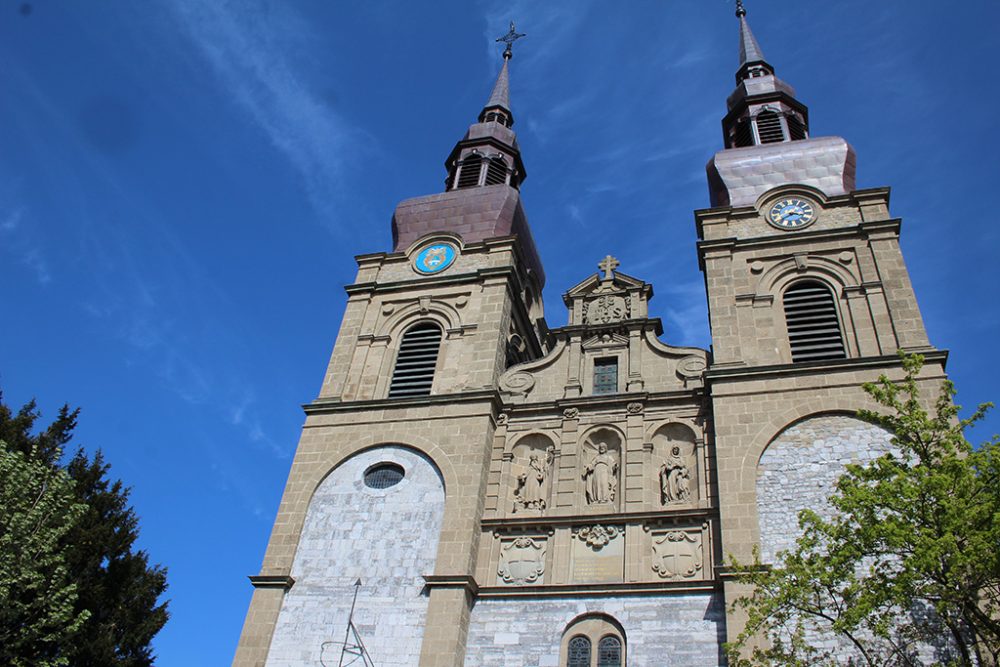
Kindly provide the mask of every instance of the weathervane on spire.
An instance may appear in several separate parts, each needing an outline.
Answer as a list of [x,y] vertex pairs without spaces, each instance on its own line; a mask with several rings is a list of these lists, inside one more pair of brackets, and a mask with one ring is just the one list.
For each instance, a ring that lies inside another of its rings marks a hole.
[[745,17],[747,13],[743,4],[742,0],[736,0],[736,16],[739,18]]
[[505,35],[496,39],[496,42],[504,42],[506,47],[502,55],[505,60],[512,58],[512,45],[516,40],[526,36],[525,34],[516,32],[514,22],[510,21],[510,31]]

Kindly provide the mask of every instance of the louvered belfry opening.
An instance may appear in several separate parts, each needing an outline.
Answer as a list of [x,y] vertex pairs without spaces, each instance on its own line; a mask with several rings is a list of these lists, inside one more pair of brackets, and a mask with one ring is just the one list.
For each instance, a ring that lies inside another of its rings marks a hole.
[[482,159],[480,155],[472,154],[464,159],[460,164],[458,178],[456,186],[457,189],[479,186]]
[[757,133],[761,143],[775,143],[784,141],[784,133],[779,115],[772,111],[764,111],[756,116]]
[[507,166],[503,159],[498,157],[492,157],[487,164],[487,170],[485,180],[485,185],[493,185],[506,183],[507,171]]
[[425,322],[414,325],[403,334],[399,349],[389,391],[389,398],[430,395],[442,337],[442,330],[433,323]]
[[753,145],[753,138],[750,120],[748,118],[739,121],[735,127],[732,138],[732,147],[747,147]]
[[783,302],[792,357],[793,362],[815,361],[846,358],[846,354],[833,294],[827,286],[817,281],[802,281],[794,284],[785,291]]
[[786,122],[789,129],[790,139],[794,141],[798,140],[802,140],[806,138],[806,129],[804,124],[798,117],[793,114],[786,115]]

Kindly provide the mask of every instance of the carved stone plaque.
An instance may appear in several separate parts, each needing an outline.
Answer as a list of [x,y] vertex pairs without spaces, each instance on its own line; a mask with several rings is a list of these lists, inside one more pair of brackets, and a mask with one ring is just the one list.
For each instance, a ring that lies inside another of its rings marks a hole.
[[624,536],[621,528],[614,526],[592,526],[575,529],[571,548],[573,581],[581,583],[613,582],[622,581],[624,562]]
[[541,584],[543,581],[546,545],[544,540],[537,540],[527,537],[519,537],[512,540],[502,542],[498,571],[498,584],[517,585]]
[[584,320],[586,324],[606,324],[621,321],[629,317],[630,305],[625,295],[603,295],[588,301],[584,303]]
[[652,568],[662,579],[688,579],[695,578],[703,568],[703,540],[702,531],[698,529],[692,530],[674,530],[652,534],[653,563]]

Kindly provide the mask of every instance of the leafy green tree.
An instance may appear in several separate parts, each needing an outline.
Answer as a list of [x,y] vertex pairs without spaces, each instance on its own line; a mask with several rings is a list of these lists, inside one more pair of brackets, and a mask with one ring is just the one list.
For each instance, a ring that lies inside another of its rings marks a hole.
[[10,448],[5,441],[0,440],[0,664],[16,667],[54,667],[68,664],[74,636],[86,621],[89,613],[78,606],[77,588],[67,561],[66,537],[74,528],[87,508],[76,499],[73,481],[66,472]]
[[843,665],[843,654],[819,640],[817,631],[836,636],[852,648],[854,665],[917,665],[918,646],[935,646],[947,652],[935,655],[936,662],[964,666],[997,665],[1000,658],[1000,442],[995,438],[975,449],[964,437],[965,429],[981,420],[991,405],[981,405],[969,419],[959,419],[953,384],[945,382],[930,412],[920,395],[917,379],[924,360],[918,355],[901,355],[905,378],[896,383],[884,376],[863,388],[885,411],[860,411],[860,417],[893,433],[894,450],[865,465],[848,465],[831,498],[832,518],[826,518],[809,509],[798,514],[802,534],[793,549],[779,554],[773,566],[762,565],[756,555],[752,565],[733,564],[738,579],[752,588],[733,605],[747,614],[746,628],[729,648],[731,665]]
[[83,508],[80,517],[62,538],[67,569],[76,584],[75,609],[87,615],[67,656],[70,667],[146,667],[154,663],[151,640],[168,620],[167,604],[159,601],[166,589],[166,569],[158,565],[150,565],[148,553],[136,548],[140,522],[129,502],[130,490],[119,480],[108,479],[109,467],[100,451],[90,457],[81,449],[63,466],[60,452],[71,440],[79,412],[63,406],[53,424],[34,432],[40,415],[33,400],[14,414],[0,397],[0,438],[8,439],[17,450],[54,470],[61,470],[72,480],[75,499]]

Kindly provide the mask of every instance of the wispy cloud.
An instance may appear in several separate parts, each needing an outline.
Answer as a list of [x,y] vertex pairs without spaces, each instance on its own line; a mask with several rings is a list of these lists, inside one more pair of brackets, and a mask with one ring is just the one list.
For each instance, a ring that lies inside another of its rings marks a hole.
[[0,212],[0,239],[7,253],[11,254],[20,264],[28,268],[34,275],[39,284],[46,285],[52,281],[52,276],[48,264],[41,250],[36,243],[30,230],[24,224],[27,213],[26,207],[18,206]]
[[300,175],[313,205],[325,219],[337,224],[338,183],[344,167],[344,156],[351,155],[361,135],[324,102],[321,93],[311,87],[302,72],[297,70],[288,54],[292,51],[294,40],[306,38],[307,24],[296,19],[282,3],[231,3],[214,0],[178,0],[168,3],[179,23],[232,97],[264,132],[276,148],[285,156]]

